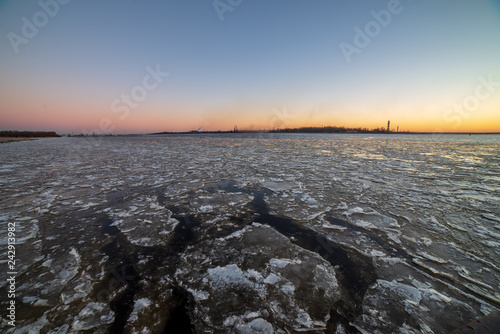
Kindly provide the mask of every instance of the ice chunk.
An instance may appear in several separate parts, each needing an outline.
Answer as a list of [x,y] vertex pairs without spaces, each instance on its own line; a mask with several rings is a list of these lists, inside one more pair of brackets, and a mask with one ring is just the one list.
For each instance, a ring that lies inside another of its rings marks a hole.
[[281,280],[281,278],[277,275],[273,273],[272,273],[268,275],[264,281],[264,283],[271,284],[275,284]]
[[299,324],[308,328],[312,327],[313,323],[313,322],[309,314],[303,310],[300,310],[302,311],[298,313],[296,320]]
[[224,240],[228,240],[234,238],[238,238],[242,237],[242,236],[247,229],[243,229],[236,231],[229,235],[225,237],[220,238],[216,239],[222,241]]
[[246,324],[237,325],[235,329],[236,329],[236,333],[241,334],[256,334],[260,333],[265,334],[273,334],[274,332],[273,326],[263,318],[257,318]]
[[139,313],[143,312],[151,305],[151,301],[147,298],[141,298],[135,301],[133,309],[130,315],[128,320],[129,322],[133,322],[139,319]]
[[260,312],[252,312],[248,313],[245,317],[245,319],[252,319],[256,318],[260,316]]
[[193,296],[196,301],[200,301],[208,299],[210,295],[208,292],[201,290],[194,289],[188,288],[188,290]]
[[114,320],[114,312],[110,308],[108,304],[95,302],[90,302],[81,310],[76,318],[72,324],[72,329],[75,331],[79,331],[88,330],[100,327],[107,324],[111,324]]
[[345,329],[343,325],[339,323],[336,328],[335,334],[346,334],[346,333]]
[[293,294],[293,293],[295,290],[295,286],[292,284],[284,284],[281,288],[282,291],[287,294]]
[[245,275],[248,279],[249,278],[253,279],[258,282],[262,282],[263,280],[263,278],[261,274],[257,271],[253,269],[248,269]]
[[343,231],[347,230],[347,227],[337,225],[333,225],[328,223],[323,223],[321,227],[326,229],[330,229],[334,230]]
[[426,245],[428,247],[430,247],[432,244],[432,240],[430,238],[426,237],[422,237],[421,239],[425,246]]
[[321,215],[325,213],[330,211],[331,209],[332,208],[328,207],[326,209],[322,211],[312,215],[308,216],[308,220],[313,220],[320,216]]
[[306,194],[304,194],[304,195],[301,199],[301,201],[305,202],[305,203],[310,205],[311,207],[315,207],[317,203],[318,203],[316,199],[312,198],[310,195]]
[[202,213],[206,213],[214,211],[213,210],[213,206],[211,205],[202,205],[204,206],[200,206],[200,210]]
[[[18,326],[18,325],[17,321],[16,324],[15,333],[26,333],[30,334],[35,333],[39,333],[44,332],[44,328],[51,323],[49,321],[46,316],[47,315],[43,315],[43,316],[32,323],[28,325],[22,327]],[[12,333],[9,330],[9,332],[5,331],[8,333]],[[1,326],[4,328],[6,327]],[[1,324],[4,325],[4,323]]]
[[269,262],[272,267],[281,268],[283,268],[288,265],[295,264],[300,264],[302,261],[299,259],[289,260],[291,259],[282,259],[273,258]]
[[417,254],[418,254],[425,258],[431,261],[441,264],[447,263],[449,262],[445,260],[432,255],[426,253],[422,251],[418,251]]
[[377,250],[372,250],[370,253],[371,256],[374,257],[385,257],[386,255],[386,254]]
[[208,274],[214,288],[225,288],[234,285],[253,286],[254,284],[246,278],[244,274],[240,268],[235,264],[230,264],[223,267],[218,266],[215,268],[208,268]]
[[26,296],[22,298],[23,303],[30,304],[34,306],[49,306],[48,301],[48,300],[33,296]]

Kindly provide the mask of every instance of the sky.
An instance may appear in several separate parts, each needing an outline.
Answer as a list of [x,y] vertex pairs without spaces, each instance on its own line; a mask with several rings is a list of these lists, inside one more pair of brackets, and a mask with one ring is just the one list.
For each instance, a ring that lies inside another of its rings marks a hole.
[[338,126],[372,128],[385,127],[390,119],[392,129],[401,131],[474,132],[500,132],[500,0],[337,0],[221,0],[107,1],[60,0],[18,1],[0,1],[0,130],[46,130],[61,133],[145,133],[167,131],[211,130],[264,129],[310,126]]

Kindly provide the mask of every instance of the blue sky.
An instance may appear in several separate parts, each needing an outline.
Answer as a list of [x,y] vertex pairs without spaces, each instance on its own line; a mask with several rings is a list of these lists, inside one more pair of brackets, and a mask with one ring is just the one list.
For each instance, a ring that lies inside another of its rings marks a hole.
[[[453,112],[453,105],[464,103],[481,83],[479,77],[500,81],[500,7],[497,1],[416,1],[325,1],[243,0],[236,6],[238,0],[218,2],[232,7],[221,19],[212,1],[70,1],[65,5],[52,0],[40,0],[51,9],[57,3],[58,11],[37,29],[35,36],[13,48],[12,34],[23,37],[23,17],[32,23],[43,18],[43,8],[38,1],[3,1],[0,6],[0,101],[0,127],[4,129],[48,129],[63,132],[75,132],[98,128],[101,120],[107,118],[113,125],[113,132],[141,132],[205,128],[212,130],[232,128],[235,123],[241,128],[263,128],[308,125],[339,125],[369,127],[383,126],[389,120],[407,130],[483,131],[500,131],[500,88],[496,88],[468,113]],[[142,84],[148,66],[170,74],[121,119],[111,108],[112,103]],[[365,32],[366,25],[375,20],[371,12],[387,11],[391,5],[398,9],[385,27],[381,26],[368,45],[347,60],[340,46],[344,42],[355,47],[355,27]]]

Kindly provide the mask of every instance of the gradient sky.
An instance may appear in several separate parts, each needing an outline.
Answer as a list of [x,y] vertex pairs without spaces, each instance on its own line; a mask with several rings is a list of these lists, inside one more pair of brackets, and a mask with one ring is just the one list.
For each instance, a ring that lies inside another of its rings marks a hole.
[[[241,129],[260,129],[331,125],[372,128],[384,126],[390,118],[393,128],[415,131],[500,131],[500,3],[492,0],[403,0],[377,1],[358,0],[340,1],[312,0],[217,0],[220,5],[230,9],[219,15],[212,0],[118,1],[73,0],[54,8],[55,0],[27,1],[0,1],[0,130],[54,130],[60,133],[99,132],[130,133],[164,131],[181,131],[201,128],[209,130],[230,130],[235,124]],[[356,29],[372,28],[369,44],[361,47],[347,60],[340,45],[355,47]],[[371,11],[387,10],[397,8],[385,26],[376,23]],[[170,74],[157,83],[147,74],[157,68]],[[133,93],[138,100],[120,101]],[[28,26],[35,23],[39,25],[35,34]],[[51,14],[44,14],[43,3]],[[144,89],[144,78],[149,90]]]

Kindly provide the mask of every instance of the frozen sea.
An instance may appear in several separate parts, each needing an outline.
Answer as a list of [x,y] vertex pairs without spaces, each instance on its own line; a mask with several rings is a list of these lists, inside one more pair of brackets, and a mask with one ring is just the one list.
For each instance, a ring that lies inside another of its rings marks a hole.
[[[445,333],[500,308],[500,135],[312,134],[196,134],[91,138],[57,138],[0,145],[0,265],[2,332],[12,333],[211,333]],[[9,326],[6,309],[8,305],[8,223],[15,223],[16,327]]]

